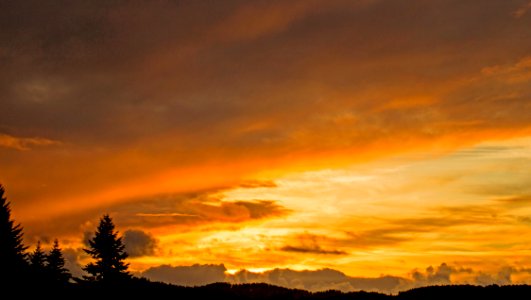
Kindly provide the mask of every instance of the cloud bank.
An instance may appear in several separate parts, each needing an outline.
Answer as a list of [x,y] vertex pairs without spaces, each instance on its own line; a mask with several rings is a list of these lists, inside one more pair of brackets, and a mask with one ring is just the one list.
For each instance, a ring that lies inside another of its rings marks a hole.
[[147,256],[155,254],[155,249],[156,251],[158,240],[151,235],[141,230],[135,230],[131,229],[124,232],[123,238],[123,242],[125,246],[125,250],[129,255],[129,257],[136,257]]
[[407,277],[401,277],[384,275],[374,278],[352,277],[334,269],[308,270],[299,271],[288,269],[275,269],[259,273],[245,270],[241,270],[233,274],[228,274],[225,265],[211,265],[173,266],[165,265],[150,268],[139,275],[152,280],[187,286],[199,286],[217,282],[227,282],[237,284],[261,282],[291,288],[303,289],[311,291],[339,290],[345,292],[364,290],[393,294],[413,288],[432,285],[463,284],[475,284],[482,285],[501,284],[505,285],[521,283],[522,277],[531,277],[531,271],[527,269],[519,269],[508,267],[502,267],[494,277],[470,268],[454,267],[443,263],[436,267],[430,266],[423,271],[415,270]]

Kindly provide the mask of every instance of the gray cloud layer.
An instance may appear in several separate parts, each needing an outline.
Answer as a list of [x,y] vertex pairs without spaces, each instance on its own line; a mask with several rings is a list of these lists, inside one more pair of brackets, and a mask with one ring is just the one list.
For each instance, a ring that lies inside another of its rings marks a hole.
[[125,230],[123,237],[123,242],[125,246],[125,250],[129,255],[131,257],[136,257],[147,256],[155,254],[155,249],[156,251],[158,241],[151,235],[141,230],[135,230]]
[[225,273],[226,269],[224,265],[202,265],[196,264],[191,266],[179,266],[173,267],[169,265],[163,265],[156,267],[152,267],[141,273],[142,276],[152,280],[188,286],[198,286],[216,282],[221,282],[225,281]]
[[[422,271],[416,270],[412,272],[411,278],[407,278],[392,276],[383,276],[376,278],[350,277],[339,271],[331,269],[324,269],[311,271],[307,270],[299,271],[288,269],[275,269],[261,273],[256,273],[245,270],[240,271],[233,275],[225,273],[226,269],[224,265],[211,265],[173,266],[165,265],[150,268],[139,275],[153,280],[188,286],[199,286],[215,282],[246,283],[262,282],[285,287],[303,289],[314,291],[320,291],[332,289],[344,291],[344,292],[361,290],[388,293],[393,293],[417,287],[432,285],[441,285],[455,283],[465,283],[485,285],[494,284],[508,284],[515,283],[510,276],[518,274],[531,274],[530,270],[507,267],[501,268],[497,274],[491,275],[468,268],[454,267],[444,263],[435,268],[431,266]],[[471,275],[466,279],[455,279],[462,274]]]

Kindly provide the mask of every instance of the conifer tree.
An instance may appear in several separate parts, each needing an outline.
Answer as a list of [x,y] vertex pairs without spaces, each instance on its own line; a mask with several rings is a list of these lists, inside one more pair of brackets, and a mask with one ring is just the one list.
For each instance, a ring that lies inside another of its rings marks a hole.
[[129,266],[124,261],[128,256],[121,238],[115,230],[115,226],[109,215],[104,215],[101,219],[94,237],[88,241],[90,248],[83,250],[97,261],[90,263],[85,266],[84,270],[92,276],[85,277],[91,281],[106,282],[115,282],[124,280],[131,277],[127,270]]
[[5,188],[0,184],[0,280],[7,282],[15,282],[20,281],[27,271],[28,263],[27,263],[25,251],[27,247],[23,245],[23,230],[20,224],[16,224],[14,220],[11,217],[11,211],[10,204],[5,196]]
[[47,264],[46,268],[50,277],[50,280],[57,284],[63,285],[68,283],[71,277],[70,273],[65,267],[65,260],[63,255],[62,250],[59,246],[59,242],[56,238],[54,241],[53,247],[50,252],[46,258]]
[[44,277],[44,273],[46,261],[46,255],[44,251],[42,250],[40,241],[38,241],[35,249],[29,256],[31,269],[34,275],[38,277]]

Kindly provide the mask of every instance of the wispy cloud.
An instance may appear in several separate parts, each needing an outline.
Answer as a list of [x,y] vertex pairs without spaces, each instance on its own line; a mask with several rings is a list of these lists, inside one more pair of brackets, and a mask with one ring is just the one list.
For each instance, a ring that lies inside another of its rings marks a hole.
[[181,213],[137,213],[134,215],[141,217],[198,217],[198,215]]
[[239,184],[239,187],[246,188],[272,188],[277,187],[277,185],[274,181],[270,180],[247,180]]
[[61,143],[58,141],[45,138],[37,137],[19,137],[0,133],[0,147],[10,148],[22,151],[26,151],[32,149],[33,147],[46,146],[57,145]]
[[513,14],[515,18],[520,18],[524,17],[531,8],[531,2],[528,3],[523,5],[516,10]]
[[44,221],[31,221],[26,232],[26,236],[41,236],[47,231],[59,232],[63,234],[72,236],[97,220],[102,210],[112,212],[116,222],[125,228],[162,229],[169,227],[179,227],[188,230],[203,227],[210,227],[210,230],[215,230],[220,226],[229,225],[238,227],[250,222],[258,222],[276,218],[288,216],[292,211],[276,201],[268,200],[236,201],[226,201],[218,194],[219,190],[194,193],[172,194],[160,195],[139,199],[133,199],[122,203],[114,204],[73,213],[56,218],[54,222]]
[[347,252],[339,250],[335,250],[323,249],[321,247],[317,246],[310,247],[298,246],[288,246],[290,245],[280,248],[281,251],[304,253],[318,254],[333,255],[345,255],[348,253]]

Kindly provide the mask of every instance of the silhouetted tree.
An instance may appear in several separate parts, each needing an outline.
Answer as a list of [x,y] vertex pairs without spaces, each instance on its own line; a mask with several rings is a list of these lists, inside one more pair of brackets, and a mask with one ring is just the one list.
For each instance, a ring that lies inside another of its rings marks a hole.
[[42,250],[40,241],[38,241],[35,250],[29,255],[30,265],[32,273],[36,280],[40,280],[44,279],[45,275],[46,259],[46,255],[44,251]]
[[0,280],[7,282],[15,282],[20,281],[27,271],[28,264],[26,260],[26,256],[25,251],[27,247],[23,245],[23,230],[20,224],[16,224],[11,218],[11,213],[10,204],[5,196],[5,188],[0,184]]
[[70,272],[65,268],[65,260],[61,248],[59,247],[59,243],[56,238],[54,241],[53,247],[50,252],[46,258],[47,264],[46,268],[48,272],[47,272],[50,277],[49,279],[53,282],[57,284],[63,285],[68,284],[69,280],[70,280],[71,276]]
[[125,251],[125,247],[120,236],[119,237],[112,220],[109,215],[104,215],[101,219],[94,237],[88,241],[90,248],[83,250],[88,254],[93,257],[96,261],[85,266],[84,270],[93,276],[86,277],[90,281],[109,282],[115,282],[125,280],[132,276],[127,272],[128,266],[124,261],[128,256]]

